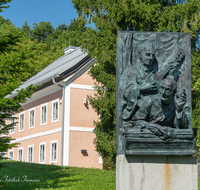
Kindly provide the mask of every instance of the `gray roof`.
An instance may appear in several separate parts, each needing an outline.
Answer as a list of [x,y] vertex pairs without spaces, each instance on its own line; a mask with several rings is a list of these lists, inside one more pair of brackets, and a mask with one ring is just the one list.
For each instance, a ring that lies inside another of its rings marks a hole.
[[[22,88],[26,89],[25,88],[32,84],[35,86],[43,83],[49,80],[53,77],[57,77],[62,73],[73,67],[79,62],[85,58],[88,54],[84,52],[81,51],[80,47],[76,47],[76,48],[73,47],[74,50],[71,52],[62,56],[45,68],[34,76],[32,77],[21,85],[15,90],[10,95],[6,96],[6,98],[14,96],[17,94],[17,90],[21,90]],[[69,47],[64,50],[71,48]]]

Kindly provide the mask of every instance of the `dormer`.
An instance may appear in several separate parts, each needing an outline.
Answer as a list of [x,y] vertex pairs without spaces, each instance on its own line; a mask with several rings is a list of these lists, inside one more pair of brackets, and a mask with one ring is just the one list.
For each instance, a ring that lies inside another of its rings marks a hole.
[[63,50],[65,55],[69,54],[70,53],[76,49],[78,47],[72,46],[70,46],[68,47]]

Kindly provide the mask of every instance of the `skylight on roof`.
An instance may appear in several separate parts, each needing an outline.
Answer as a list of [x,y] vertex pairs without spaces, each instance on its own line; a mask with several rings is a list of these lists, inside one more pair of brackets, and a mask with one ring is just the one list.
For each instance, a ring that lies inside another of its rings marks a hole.
[[70,53],[76,49],[78,47],[73,46],[69,46],[69,47],[64,49],[64,53],[65,55]]
[[69,49],[63,53],[66,54],[64,55],[68,54],[74,50],[75,49]]

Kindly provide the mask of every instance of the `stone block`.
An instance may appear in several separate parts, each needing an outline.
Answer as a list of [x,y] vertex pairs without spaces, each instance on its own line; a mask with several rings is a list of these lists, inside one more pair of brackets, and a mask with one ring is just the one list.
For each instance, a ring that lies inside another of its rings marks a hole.
[[117,155],[116,188],[118,190],[198,190],[198,184],[197,163],[197,158],[194,156],[152,156],[148,155],[134,156]]

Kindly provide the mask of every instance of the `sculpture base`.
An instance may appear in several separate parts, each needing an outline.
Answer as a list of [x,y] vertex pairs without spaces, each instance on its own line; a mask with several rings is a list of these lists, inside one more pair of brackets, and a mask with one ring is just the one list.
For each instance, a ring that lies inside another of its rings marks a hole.
[[126,129],[122,132],[124,132],[123,141],[125,146],[125,150],[124,154],[127,155],[170,155],[174,156],[187,155],[194,155],[195,151],[196,139],[194,138],[194,134],[192,130],[177,130],[176,138],[172,140],[163,140],[157,136],[153,134],[147,130],[141,133],[139,129],[136,129],[132,128],[130,129]]
[[197,164],[197,160],[196,156],[146,156],[148,155],[142,156],[131,156],[117,155],[116,176],[116,189],[119,190],[140,190],[138,189],[145,190],[198,190],[198,185]]
[[195,153],[195,146],[196,142],[195,138],[194,138],[190,140],[183,140],[177,139],[173,141],[169,142],[167,142],[157,138],[157,139],[140,138],[136,139],[126,139],[126,149],[125,154],[128,155],[178,155],[176,156],[183,155],[194,155]]

